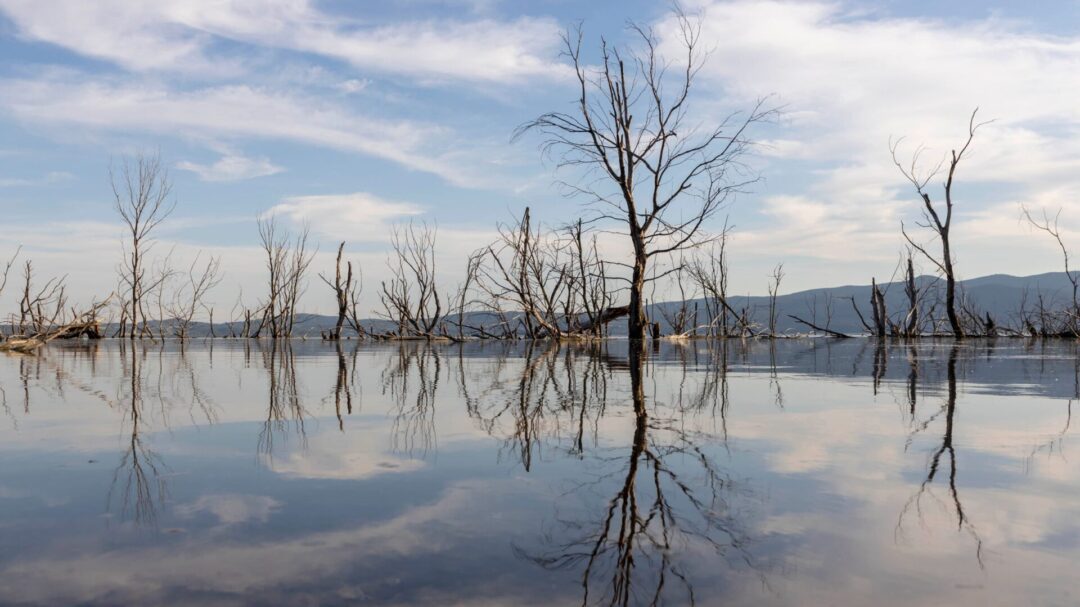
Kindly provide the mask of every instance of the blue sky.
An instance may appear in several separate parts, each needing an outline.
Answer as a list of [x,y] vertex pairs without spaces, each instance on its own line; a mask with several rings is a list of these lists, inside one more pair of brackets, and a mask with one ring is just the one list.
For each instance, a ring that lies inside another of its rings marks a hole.
[[[109,163],[138,150],[158,150],[170,168],[179,205],[155,249],[182,265],[200,251],[221,256],[227,280],[214,294],[218,306],[228,308],[241,292],[252,305],[260,283],[254,217],[273,208],[291,223],[309,222],[322,250],[318,264],[326,268],[336,241],[347,240],[349,254],[364,268],[369,296],[382,276],[389,226],[414,217],[439,224],[441,272],[452,285],[465,254],[491,237],[495,224],[530,206],[543,221],[560,224],[581,211],[554,186],[555,168],[541,160],[535,140],[510,141],[513,128],[547,110],[569,108],[574,93],[558,38],[567,27],[582,21],[589,40],[627,41],[626,20],[647,24],[670,47],[670,4],[650,2],[392,0],[386,2],[210,0],[155,4],[131,0],[0,0],[0,208],[6,228],[0,234],[0,257],[20,246],[45,274],[68,274],[73,294],[82,298],[112,290],[120,251],[107,176]],[[959,271],[966,278],[997,272],[1028,274],[1059,269],[1053,247],[1019,223],[1019,204],[1057,211],[1072,242],[1080,216],[1080,2],[770,2],[693,0],[683,7],[702,18],[703,36],[712,51],[693,102],[703,124],[769,94],[786,113],[755,134],[764,144],[750,161],[765,179],[731,207],[734,290],[763,293],[770,267],[784,261],[789,274],[783,291],[888,278],[902,247],[898,223],[917,218],[917,202],[888,158],[888,137],[906,135],[911,146],[924,142],[932,159],[962,142],[967,116],[975,106],[995,122],[979,134],[970,163],[961,169],[956,234]],[[332,301],[313,283],[306,308],[326,310]]]

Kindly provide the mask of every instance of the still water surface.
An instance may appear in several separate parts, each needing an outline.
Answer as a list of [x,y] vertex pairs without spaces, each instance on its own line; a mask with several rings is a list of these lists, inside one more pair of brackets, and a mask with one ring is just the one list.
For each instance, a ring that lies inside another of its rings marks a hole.
[[805,341],[662,344],[638,352],[625,342],[562,346],[544,343],[440,345],[211,342],[140,344],[51,345],[38,357],[0,356],[0,603],[20,605],[337,605],[623,605],[1080,605],[1080,469],[1071,417],[1080,375],[1076,345],[1006,341],[882,346],[867,340]]

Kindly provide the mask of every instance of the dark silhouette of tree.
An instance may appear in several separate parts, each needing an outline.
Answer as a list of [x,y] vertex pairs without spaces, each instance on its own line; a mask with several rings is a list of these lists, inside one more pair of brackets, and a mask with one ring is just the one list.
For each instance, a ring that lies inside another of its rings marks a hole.
[[548,112],[519,128],[515,137],[534,130],[545,136],[544,152],[559,154],[559,167],[581,169],[584,173],[577,182],[566,186],[596,208],[598,214],[591,221],[611,220],[624,226],[633,249],[633,261],[629,266],[629,338],[644,339],[649,322],[643,297],[646,282],[664,277],[648,275],[652,263],[713,239],[704,233],[703,225],[754,179],[742,161],[751,144],[748,134],[752,126],[774,115],[761,101],[747,113],[733,114],[711,128],[697,129],[690,111],[691,94],[706,54],[701,49],[700,26],[681,12],[676,12],[683,55],[678,65],[659,55],[657,36],[649,29],[632,23],[629,28],[641,49],[613,47],[601,39],[599,68],[595,69],[582,56],[583,30],[564,35],[565,52],[578,78],[574,112]]
[[[942,160],[931,170],[925,173],[919,173],[918,163],[922,148],[917,149],[909,166],[905,167],[897,157],[898,147],[903,138],[889,144],[894,163],[906,179],[913,185],[923,204],[923,220],[918,226],[931,230],[940,243],[941,249],[940,255],[933,254],[923,245],[916,242],[901,224],[902,232],[908,243],[941,271],[946,280],[945,308],[949,324],[955,338],[964,338],[964,331],[958,312],[956,281],[951,236],[954,202],[953,189],[956,170],[968,151],[978,129],[989,122],[976,122],[977,107],[969,119],[967,140],[959,150],[953,149],[950,156]],[[933,200],[927,190],[928,184],[941,173],[948,160],[944,185],[944,208]]]

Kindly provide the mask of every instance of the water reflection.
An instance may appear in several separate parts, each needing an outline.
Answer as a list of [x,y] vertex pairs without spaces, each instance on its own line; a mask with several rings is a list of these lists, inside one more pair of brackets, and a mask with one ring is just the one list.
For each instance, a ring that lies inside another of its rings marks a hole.
[[[678,418],[664,418],[666,412],[688,413],[680,382],[675,403],[668,403],[664,411],[655,400],[651,408],[646,398],[646,350],[632,345],[625,362],[607,359],[608,364],[629,375],[633,421],[633,433],[627,457],[601,455],[605,469],[575,490],[601,494],[608,486],[613,493],[595,516],[586,516],[583,520],[559,519],[559,529],[545,538],[549,547],[539,554],[520,547],[516,553],[548,569],[570,569],[578,573],[582,590],[581,604],[660,604],[669,599],[676,604],[695,604],[694,579],[683,563],[695,544],[704,546],[724,557],[733,552],[748,564],[752,562],[748,535],[730,498],[740,489],[703,445],[715,437],[707,433],[687,429]],[[702,396],[691,400],[695,408],[705,404]],[[700,395],[717,394],[711,387],[705,387]],[[582,403],[583,412],[588,406],[587,400]],[[687,469],[687,459],[695,464]]]
[[[1080,555],[1079,476],[1063,455],[1072,441],[1072,403],[1080,399],[1080,362],[1075,344],[1011,340],[901,343],[871,340],[653,342],[643,348],[623,341],[466,343],[320,344],[279,342],[99,343],[47,348],[39,357],[0,357],[0,402],[9,421],[0,431],[0,529],[0,603],[62,604],[194,602],[211,596],[222,603],[425,604],[436,602],[631,604],[901,604],[900,596],[917,603],[980,604],[1038,596],[1042,604],[1069,604],[1071,562]],[[311,564],[302,576],[256,574],[271,554]],[[93,577],[64,576],[80,566],[97,572]],[[134,526],[148,532],[129,539],[120,530]],[[204,559],[229,576],[197,565]],[[883,591],[902,586],[911,596]]]

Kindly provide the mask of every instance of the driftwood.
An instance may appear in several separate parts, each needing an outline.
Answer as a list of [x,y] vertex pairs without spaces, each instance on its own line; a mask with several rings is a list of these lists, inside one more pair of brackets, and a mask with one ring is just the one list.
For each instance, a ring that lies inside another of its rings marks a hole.
[[828,329],[807,321],[794,315],[789,314],[788,317],[797,322],[815,330],[836,338],[851,338],[852,336],[847,334]]
[[33,354],[38,349],[54,339],[70,339],[85,336],[93,339],[100,338],[102,334],[97,314],[108,302],[107,300],[93,306],[89,311],[77,317],[74,321],[29,335],[14,335],[0,342],[0,352],[10,352],[22,354]]

